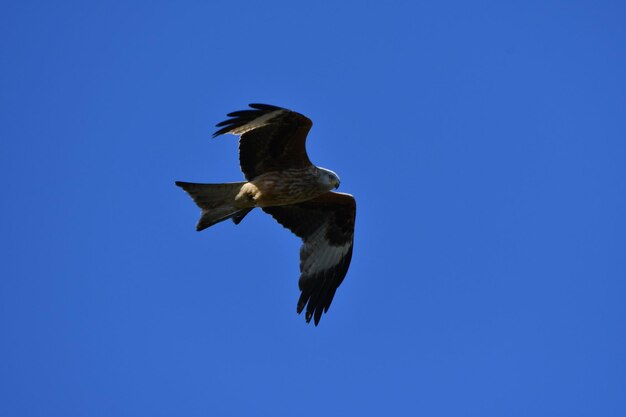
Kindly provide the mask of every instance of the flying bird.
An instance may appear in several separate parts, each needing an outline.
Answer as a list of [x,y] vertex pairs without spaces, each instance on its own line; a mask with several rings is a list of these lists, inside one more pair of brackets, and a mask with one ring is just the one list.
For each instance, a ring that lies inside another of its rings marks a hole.
[[346,275],[352,257],[356,202],[352,195],[331,191],[338,188],[340,183],[339,177],[333,171],[313,165],[306,152],[306,137],[313,124],[310,119],[294,111],[266,104],[249,104],[250,109],[228,113],[229,119],[217,124],[219,128],[213,135],[232,134],[239,136],[239,156],[240,166],[246,181],[220,184],[203,184],[177,181],[176,185],[186,191],[201,209],[201,215],[195,229],[200,231],[229,218],[238,225],[250,211],[257,207],[269,214],[280,224],[301,238],[299,288],[301,292],[297,305],[298,315],[306,308],[305,317],[307,324],[313,317],[316,327],[323,313],[328,311],[336,291]]

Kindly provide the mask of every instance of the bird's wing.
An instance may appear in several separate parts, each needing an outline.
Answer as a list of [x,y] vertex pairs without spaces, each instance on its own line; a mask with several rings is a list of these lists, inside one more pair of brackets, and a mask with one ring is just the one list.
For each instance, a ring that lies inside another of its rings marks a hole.
[[275,106],[263,104],[250,104],[251,110],[236,111],[228,114],[231,118],[215,125],[221,127],[212,137],[228,133],[240,135],[239,150],[239,156],[241,169],[248,181],[252,180],[261,174],[272,171],[294,168],[304,168],[312,165],[306,152],[306,137],[312,125],[311,120],[299,113]]
[[290,230],[304,241],[300,251],[300,273],[299,286],[301,293],[297,306],[297,312],[301,313],[306,305],[306,322],[310,321],[313,316],[316,326],[323,312],[328,311],[336,291],[346,275],[352,256],[356,203],[353,196],[341,193],[329,192],[311,200],[291,205],[262,208],[282,225]]

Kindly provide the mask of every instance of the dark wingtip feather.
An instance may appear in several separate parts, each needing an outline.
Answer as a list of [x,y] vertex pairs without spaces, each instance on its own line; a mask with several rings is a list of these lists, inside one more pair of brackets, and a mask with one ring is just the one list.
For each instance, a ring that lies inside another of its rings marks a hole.
[[234,123],[234,119],[228,119],[216,124],[215,126],[218,127],[229,125],[233,123]]
[[318,324],[321,318],[322,313],[322,309],[320,308],[318,308],[315,313],[314,318],[314,322],[315,326],[318,326]]
[[226,115],[229,117],[241,117],[254,116],[258,115],[258,111],[256,110],[241,110],[237,111],[231,112]]
[[276,106],[267,104],[257,103],[251,103],[250,102],[249,107],[256,109],[263,110],[269,110],[273,111],[283,109],[283,108]]
[[222,128],[212,134],[212,138],[228,133],[233,130],[244,125],[261,116],[270,112],[283,109],[284,108],[266,104],[252,103],[248,105],[255,110],[241,110],[228,113],[227,116],[232,118],[223,121],[216,124],[216,127],[220,127]]
[[222,122],[215,126],[226,126],[212,134],[212,138],[214,138],[220,135],[227,133],[234,128],[234,126],[229,124],[228,123],[233,119]]
[[302,290],[302,292],[298,301],[297,306],[297,313],[300,314],[304,309],[307,303],[310,296],[308,291]]
[[[299,315],[303,311],[307,304],[310,300],[310,295],[311,297],[310,291],[303,290],[297,305],[297,312]],[[305,319],[308,324],[310,322],[314,315],[313,309],[310,308],[311,305],[310,302],[305,313]],[[318,321],[319,323],[319,318],[316,313],[314,322],[317,327]]]

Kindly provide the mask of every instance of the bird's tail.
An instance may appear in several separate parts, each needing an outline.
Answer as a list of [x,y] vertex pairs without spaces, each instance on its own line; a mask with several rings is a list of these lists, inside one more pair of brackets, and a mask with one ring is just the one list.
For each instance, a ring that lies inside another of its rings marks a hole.
[[228,219],[232,219],[235,224],[239,224],[243,219],[254,207],[244,208],[236,207],[235,202],[235,198],[245,182],[214,184],[202,184],[176,181],[176,185],[180,187],[189,194],[197,205],[201,208],[202,212],[201,216],[196,226],[197,231],[203,230],[215,224]]

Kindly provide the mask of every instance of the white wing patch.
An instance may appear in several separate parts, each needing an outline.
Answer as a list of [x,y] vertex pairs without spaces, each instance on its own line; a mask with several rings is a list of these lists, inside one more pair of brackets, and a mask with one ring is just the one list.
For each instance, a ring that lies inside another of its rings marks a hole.
[[236,128],[227,132],[237,135],[241,135],[245,133],[268,124],[268,122],[282,113],[286,113],[289,111],[284,109],[279,109],[263,115],[263,116],[255,118],[255,119],[241,126]]
[[349,251],[352,245],[351,242],[338,246],[331,245],[325,237],[328,226],[326,224],[319,228],[310,236],[306,240],[301,249],[301,271],[304,276],[315,275],[315,273],[329,269],[339,264]]

